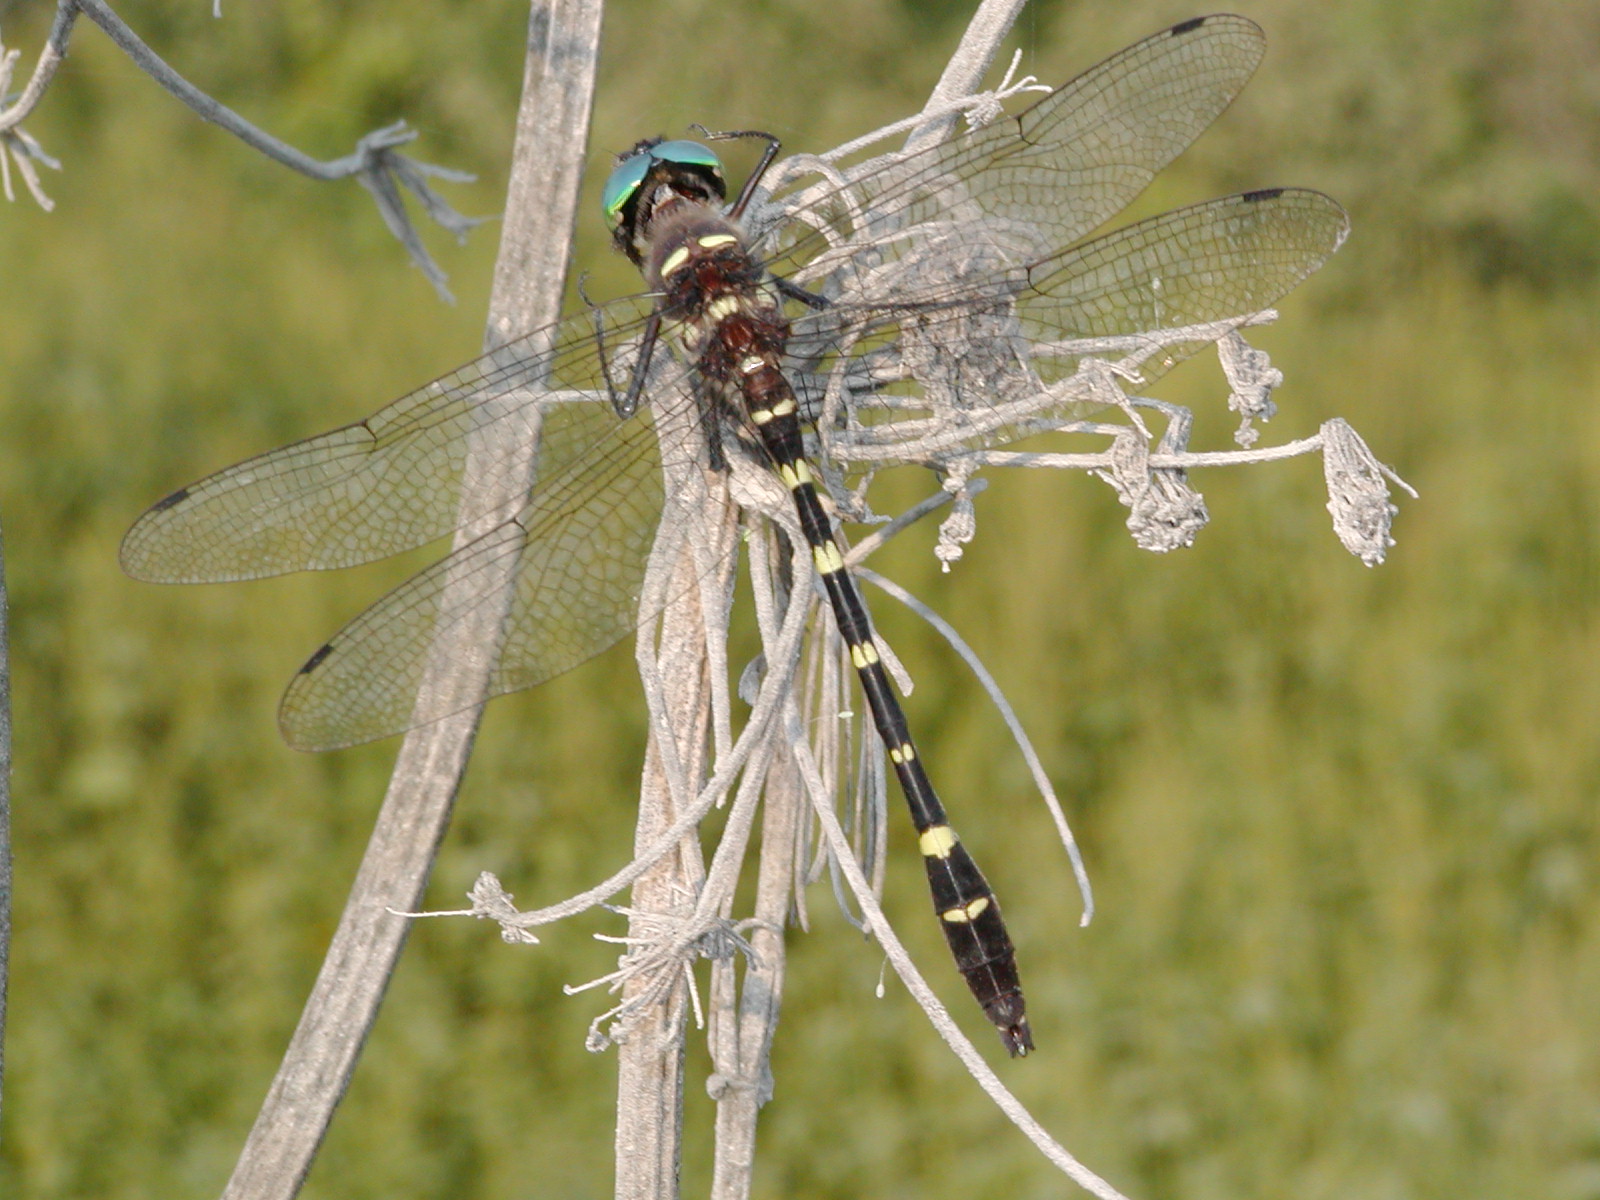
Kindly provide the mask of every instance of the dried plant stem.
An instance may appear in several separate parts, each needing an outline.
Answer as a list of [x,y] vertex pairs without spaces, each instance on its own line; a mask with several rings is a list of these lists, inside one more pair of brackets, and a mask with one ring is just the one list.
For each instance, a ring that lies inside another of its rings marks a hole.
[[[233,1200],[277,1200],[295,1195],[347,1083],[410,925],[393,911],[417,908],[477,731],[476,709],[412,731],[401,746],[389,789],[343,916],[291,1044],[224,1196]],[[552,321],[559,305],[589,119],[600,22],[600,0],[560,0],[547,10],[536,10],[530,23],[528,62],[505,226],[508,251],[527,263],[526,246],[540,245],[551,258],[545,263],[540,288],[497,286],[486,339],[494,347],[510,332]],[[499,633],[492,615],[487,628],[468,631],[473,643],[438,647],[423,688],[446,688],[464,696],[481,696]],[[516,503],[532,479],[512,482],[507,471],[495,470],[507,491],[493,501]],[[508,448],[482,445],[473,452],[503,461]],[[475,497],[462,507],[481,514],[497,505]],[[513,437],[529,433],[516,422],[490,422],[487,429],[510,425]],[[465,489],[475,486],[470,461]],[[463,529],[457,542],[476,532]]]
[[[396,149],[416,137],[401,121],[361,137],[354,152],[336,160],[319,160],[263,131],[192,84],[165,62],[104,0],[59,0],[54,23],[28,83],[10,108],[0,108],[0,168],[4,168],[9,153],[39,205],[49,211],[53,206],[40,187],[34,163],[60,167],[20,126],[36,109],[65,57],[73,28],[80,13],[94,23],[145,73],[198,116],[222,128],[258,152],[310,178],[326,181],[354,177],[372,194],[385,223],[443,299],[450,299],[444,274],[427,251],[403,203],[403,192],[410,192],[430,218],[460,238],[481,221],[458,214],[429,184],[430,178],[467,183],[472,175],[401,156]],[[0,83],[9,78],[15,52],[0,60]],[[6,90],[0,85],[0,103]]]

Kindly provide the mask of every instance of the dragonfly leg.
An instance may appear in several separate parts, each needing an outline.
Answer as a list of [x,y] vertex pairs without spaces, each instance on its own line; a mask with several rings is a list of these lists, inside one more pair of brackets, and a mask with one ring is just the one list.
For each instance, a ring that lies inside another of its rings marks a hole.
[[829,307],[831,303],[826,297],[808,290],[785,278],[773,276],[772,281],[777,290],[785,296],[801,303],[814,310],[823,310]]
[[768,143],[759,162],[747,179],[734,203],[728,210],[728,215],[736,220],[741,218],[761,180],[780,150],[781,142],[776,136],[768,132],[752,130],[713,131],[702,125],[696,124],[691,126],[712,141],[754,138],[764,140]]

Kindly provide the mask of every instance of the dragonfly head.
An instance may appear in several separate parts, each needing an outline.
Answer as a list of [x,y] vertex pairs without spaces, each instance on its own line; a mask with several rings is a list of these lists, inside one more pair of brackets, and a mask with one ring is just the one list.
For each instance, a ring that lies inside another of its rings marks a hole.
[[727,192],[720,162],[711,150],[696,142],[655,138],[642,141],[620,157],[603,190],[602,207],[616,246],[637,265],[641,265],[647,253],[654,221],[661,212],[682,203],[706,205],[721,204]]

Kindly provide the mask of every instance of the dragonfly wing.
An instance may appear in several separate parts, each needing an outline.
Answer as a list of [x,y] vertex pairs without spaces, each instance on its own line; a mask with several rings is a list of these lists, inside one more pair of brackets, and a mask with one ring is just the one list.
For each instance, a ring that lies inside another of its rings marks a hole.
[[1174,339],[1169,331],[1221,323],[1237,325],[1276,302],[1316,270],[1341,246],[1350,228],[1346,212],[1327,195],[1307,189],[1271,189],[1224,197],[1153,217],[1032,265],[1018,303],[1021,331],[1033,344],[1034,364],[1046,382],[1072,373],[1086,354],[1070,344],[1085,339],[1116,339],[1121,344],[1091,351],[1095,357],[1115,359],[1130,351],[1139,355],[1137,368],[1145,383],[1153,382],[1178,362],[1217,340],[1217,332],[1191,340]]
[[1080,75],[1023,112],[900,159],[880,158],[846,172],[847,183],[816,194],[802,190],[790,205],[777,205],[778,228],[768,233],[775,272],[825,291],[846,291],[886,261],[896,261],[942,231],[969,244],[987,238],[1015,264],[1076,242],[1118,213],[1209,126],[1245,85],[1264,53],[1264,34],[1251,20],[1227,14],[1190,20],[1140,41]]
[[[636,629],[639,588],[662,504],[660,453],[648,410],[620,423],[606,406],[583,405],[584,412],[607,423],[603,433],[553,475],[547,475],[523,512],[418,574],[367,609],[314,654],[289,685],[280,708],[280,726],[287,741],[300,750],[330,749],[373,740],[451,715],[487,698],[539,684],[582,663]],[[459,630],[481,628],[486,607],[500,604],[499,581],[512,572],[515,592],[503,623],[499,657],[483,696],[418,695],[434,644],[453,645]],[[667,406],[693,402],[680,373],[666,401]]]
[[[462,475],[473,435],[505,439],[505,454],[480,454],[473,463],[487,495],[521,455],[536,412],[573,409],[572,400],[604,400],[605,384],[596,339],[596,314],[583,313],[526,336],[409,394],[365,420],[253,458],[173,493],[146,512],[124,538],[120,559],[130,576],[154,582],[204,582],[257,578],[299,570],[338,568],[379,559],[443,536],[480,515],[460,506]],[[541,477],[560,473],[563,465],[586,454],[590,443],[616,421],[545,419],[537,465]],[[597,309],[611,354],[636,336],[654,301],[635,296]]]
[[[828,385],[843,385],[867,426],[876,423],[860,410],[887,406],[944,412],[962,445],[996,446],[1038,429],[1008,424],[1004,410],[1013,403],[1029,422],[1041,415],[1042,389],[1071,377],[1088,357],[1120,363],[1137,370],[1146,384],[1273,303],[1321,266],[1341,245],[1350,227],[1344,210],[1325,194],[1303,189],[1273,189],[1224,197],[1157,216],[1022,266],[891,303],[835,306],[795,321],[790,342],[797,388],[809,411],[815,412]],[[1096,406],[1064,388],[1053,411],[1078,413]],[[864,446],[900,439],[906,431],[858,430]],[[1181,331],[1205,325],[1188,339]]]

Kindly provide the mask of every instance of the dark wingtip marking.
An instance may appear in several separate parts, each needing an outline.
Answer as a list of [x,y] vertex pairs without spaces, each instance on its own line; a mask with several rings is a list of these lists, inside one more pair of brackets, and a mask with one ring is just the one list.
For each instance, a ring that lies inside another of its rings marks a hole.
[[299,674],[304,675],[309,674],[317,668],[333,651],[333,644],[328,642],[315,651],[300,669]]
[[1286,189],[1279,187],[1252,191],[1241,194],[1240,199],[1244,202],[1249,203],[1275,199],[1282,195]]
[[1209,18],[1202,16],[1189,19],[1174,26],[1169,31],[1172,36],[1181,36],[1189,33],[1203,25]]
[[189,496],[190,492],[189,487],[183,487],[165,497],[152,506],[151,511],[156,513],[170,508],[181,502]]

